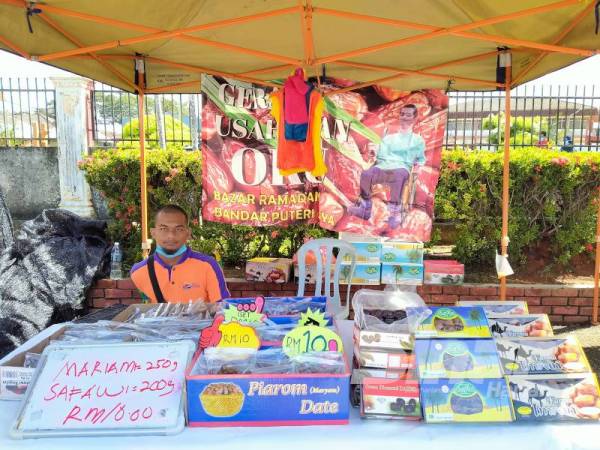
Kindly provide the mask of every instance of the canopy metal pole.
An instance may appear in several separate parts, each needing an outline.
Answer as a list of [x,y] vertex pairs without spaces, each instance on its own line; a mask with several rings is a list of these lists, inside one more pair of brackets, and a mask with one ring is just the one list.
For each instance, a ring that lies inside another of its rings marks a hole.
[[[499,56],[503,60],[506,74],[505,81],[505,117],[504,140],[503,186],[502,203],[502,225],[501,248],[502,256],[505,257],[508,255],[508,246],[509,242],[508,231],[509,205],[509,189],[510,139],[511,99],[511,83],[512,67],[511,54],[507,53]],[[506,300],[506,276],[500,276],[500,300]]]
[[141,205],[141,246],[144,259],[149,255],[150,243],[148,239],[148,209],[147,186],[147,174],[145,152],[145,125],[144,102],[144,77],[145,69],[143,60],[138,59],[136,62],[136,68],[138,79],[138,107],[139,129],[140,159],[140,171],[141,197],[140,201]]
[[598,322],[598,311],[599,295],[600,273],[600,188],[597,193],[598,207],[597,217],[596,240],[595,266],[594,279],[594,288],[592,310],[592,324],[597,326]]

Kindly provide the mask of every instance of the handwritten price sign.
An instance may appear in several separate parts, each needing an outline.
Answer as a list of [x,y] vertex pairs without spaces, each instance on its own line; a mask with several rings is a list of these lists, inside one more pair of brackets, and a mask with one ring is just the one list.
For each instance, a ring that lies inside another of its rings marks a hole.
[[47,348],[44,354],[43,364],[13,430],[14,434],[26,437],[28,433],[35,432],[32,437],[39,437],[38,430],[44,430],[47,434],[54,430],[62,434],[66,431],[89,432],[95,434],[107,430],[134,428],[138,431],[145,430],[169,429],[177,426],[182,419],[182,392],[185,368],[193,349],[192,342],[174,342],[170,343],[130,343],[87,346],[59,345]]
[[221,338],[217,346],[218,347],[230,347],[259,349],[260,345],[260,340],[256,333],[256,330],[252,327],[242,325],[236,322],[221,325],[219,329],[221,334]]
[[283,351],[289,356],[295,356],[304,353],[318,351],[332,351],[343,352],[342,342],[339,336],[331,330],[327,328],[314,326],[300,326],[287,333],[282,343]]

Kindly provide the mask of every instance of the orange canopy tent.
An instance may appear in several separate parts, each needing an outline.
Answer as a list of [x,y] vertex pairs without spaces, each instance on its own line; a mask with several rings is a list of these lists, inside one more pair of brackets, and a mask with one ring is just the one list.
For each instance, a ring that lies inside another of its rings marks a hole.
[[[478,0],[300,0],[173,0],[167,3],[157,0],[132,1],[112,0],[48,0],[44,1],[0,0],[0,47],[32,60],[39,61],[139,94],[142,204],[142,247],[148,250],[145,154],[143,138],[143,94],[167,92],[199,92],[201,73],[217,75],[273,86],[272,80],[284,77],[295,67],[303,67],[309,74],[320,75],[325,70],[329,76],[357,80],[356,84],[343,90],[378,84],[400,89],[445,88],[450,85],[457,90],[504,89],[506,93],[501,254],[506,255],[508,246],[510,88],[598,53],[600,42],[596,20],[600,2],[596,0],[504,0],[499,2]],[[598,216],[593,320],[597,321],[600,265],[600,214]],[[505,79],[495,77],[499,54],[505,66]],[[501,277],[501,299],[506,298],[506,277]]]

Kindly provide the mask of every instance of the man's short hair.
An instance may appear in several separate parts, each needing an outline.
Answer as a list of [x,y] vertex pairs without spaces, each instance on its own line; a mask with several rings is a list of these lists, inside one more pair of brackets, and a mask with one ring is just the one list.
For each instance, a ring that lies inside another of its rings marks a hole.
[[163,206],[157,210],[154,217],[156,223],[156,219],[160,213],[178,213],[182,214],[185,218],[186,225],[189,221],[189,217],[187,213],[184,209],[177,205],[173,204],[169,204],[164,206]]
[[417,115],[418,111],[417,106],[413,104],[405,104],[407,105],[403,105],[401,109],[406,109],[404,108],[412,109],[415,116]]

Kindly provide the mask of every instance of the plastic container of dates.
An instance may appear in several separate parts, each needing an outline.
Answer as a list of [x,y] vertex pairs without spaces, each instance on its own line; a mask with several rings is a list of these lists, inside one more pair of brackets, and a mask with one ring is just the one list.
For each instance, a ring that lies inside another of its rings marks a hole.
[[[412,350],[414,342],[414,332],[422,319],[428,316],[430,312],[422,298],[415,292],[414,288],[406,287],[387,288],[383,291],[364,289],[357,291],[352,300],[355,317],[355,330],[354,334],[355,344],[361,349],[367,348]],[[419,308],[423,315],[407,315],[406,308]]]

